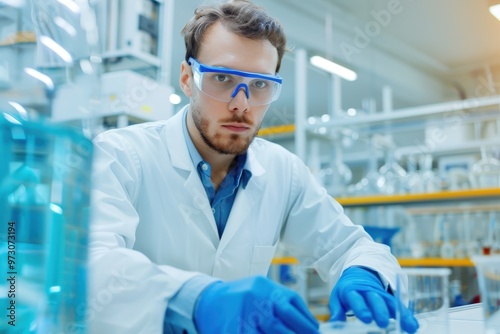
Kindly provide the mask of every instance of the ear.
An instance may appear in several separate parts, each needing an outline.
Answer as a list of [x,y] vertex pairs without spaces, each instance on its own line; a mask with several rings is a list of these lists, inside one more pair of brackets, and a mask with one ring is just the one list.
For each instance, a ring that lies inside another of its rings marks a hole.
[[184,93],[187,97],[192,97],[192,92],[191,85],[193,84],[192,79],[192,72],[191,67],[185,60],[181,63],[180,80],[179,78],[180,86]]

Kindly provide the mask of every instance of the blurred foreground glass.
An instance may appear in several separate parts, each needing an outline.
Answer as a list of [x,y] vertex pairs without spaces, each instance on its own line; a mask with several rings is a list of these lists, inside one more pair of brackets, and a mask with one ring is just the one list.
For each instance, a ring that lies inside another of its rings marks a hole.
[[99,58],[94,55],[97,38],[95,19],[87,1],[45,0],[0,0],[0,310],[0,333],[85,333],[87,240],[90,175],[92,157],[91,126],[99,90]]
[[[437,333],[444,334],[449,333],[449,317],[448,313],[449,307],[449,294],[448,289],[451,270],[448,268],[402,268],[408,278],[408,289],[406,294],[402,294],[399,288],[402,278],[399,278],[396,294],[403,304],[407,303],[408,308],[412,311],[419,323],[419,329],[416,333]],[[398,319],[395,324],[398,329],[397,333],[404,333],[400,328]],[[399,310],[396,318],[399,319]]]
[[500,255],[477,255],[472,257],[472,260],[476,269],[479,288],[484,317],[485,321],[484,326],[487,334],[493,334],[500,333]]

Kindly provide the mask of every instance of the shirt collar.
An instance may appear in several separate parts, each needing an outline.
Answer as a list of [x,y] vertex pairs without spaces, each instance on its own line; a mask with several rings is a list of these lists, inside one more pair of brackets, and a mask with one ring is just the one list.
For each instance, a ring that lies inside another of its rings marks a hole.
[[[203,159],[197,150],[188,132],[187,127],[187,115],[189,108],[185,108],[183,117],[182,126],[184,138],[187,145],[188,150],[193,166],[197,166],[201,163],[205,163]],[[247,185],[252,175],[251,171],[245,168],[244,168],[247,158],[247,153],[236,156],[236,161],[237,163],[235,173],[241,180],[241,182],[244,189]]]

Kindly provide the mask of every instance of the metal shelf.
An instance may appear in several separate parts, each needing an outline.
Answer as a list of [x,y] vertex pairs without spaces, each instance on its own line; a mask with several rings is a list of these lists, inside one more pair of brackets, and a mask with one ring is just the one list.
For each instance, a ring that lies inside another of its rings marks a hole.
[[441,202],[461,200],[470,200],[483,199],[493,197],[500,197],[500,188],[495,187],[493,188],[486,188],[466,190],[446,191],[431,193],[403,194],[389,195],[376,195],[353,197],[340,197],[335,199],[344,207],[365,206],[385,205],[406,204],[411,204],[435,202]]
[[320,127],[333,128],[348,128],[378,125],[386,125],[390,122],[413,121],[420,119],[428,119],[432,117],[447,115],[450,117],[449,113],[464,110],[475,109],[488,106],[497,106],[500,102],[500,95],[491,96],[464,100],[440,103],[412,108],[405,108],[389,112],[385,112],[366,115],[359,117],[340,118],[336,117],[332,118],[325,122],[319,119],[312,124],[310,123],[305,126],[306,129],[313,130]]

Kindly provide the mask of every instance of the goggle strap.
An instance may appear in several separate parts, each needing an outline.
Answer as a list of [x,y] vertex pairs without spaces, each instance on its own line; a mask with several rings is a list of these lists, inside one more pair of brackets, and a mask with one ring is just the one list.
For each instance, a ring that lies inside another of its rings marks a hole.
[[196,59],[190,57],[188,63],[188,64],[192,66],[196,64],[197,67],[200,72],[212,72],[228,74],[237,75],[245,77],[249,77],[254,78],[268,80],[276,82],[282,85],[282,78],[278,75],[273,76],[271,75],[267,75],[255,73],[247,72],[231,69],[212,66],[207,65],[199,63]]

